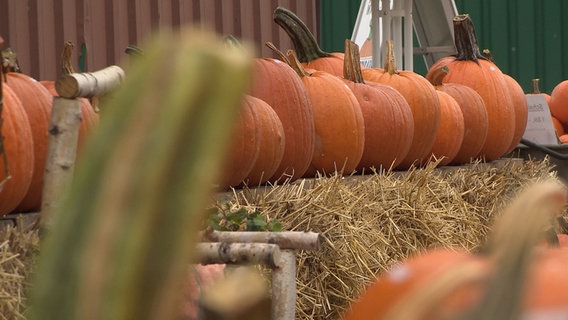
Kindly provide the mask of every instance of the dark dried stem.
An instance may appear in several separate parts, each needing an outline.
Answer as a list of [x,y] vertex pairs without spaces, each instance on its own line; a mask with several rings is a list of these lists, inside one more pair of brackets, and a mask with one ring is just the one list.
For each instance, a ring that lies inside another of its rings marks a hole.
[[472,21],[467,14],[455,16],[453,20],[455,45],[457,50],[456,60],[473,61],[477,61],[481,59],[487,60],[480,53],[475,29]]

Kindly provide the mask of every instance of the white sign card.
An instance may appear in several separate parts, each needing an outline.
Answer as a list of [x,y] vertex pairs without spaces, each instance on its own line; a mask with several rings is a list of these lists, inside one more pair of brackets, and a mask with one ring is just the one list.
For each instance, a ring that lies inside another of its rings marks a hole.
[[550,111],[545,99],[542,95],[526,95],[526,97],[528,108],[528,116],[527,125],[524,133],[523,138],[532,142],[545,145],[557,145],[558,142],[555,130],[553,125]]

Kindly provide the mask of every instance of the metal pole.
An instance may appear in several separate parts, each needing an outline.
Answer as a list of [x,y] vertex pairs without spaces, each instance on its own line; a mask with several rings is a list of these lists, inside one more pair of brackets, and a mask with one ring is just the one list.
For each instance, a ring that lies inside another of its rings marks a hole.
[[413,0],[406,0],[405,3],[404,30],[404,70],[414,71],[413,70],[413,16],[412,14]]

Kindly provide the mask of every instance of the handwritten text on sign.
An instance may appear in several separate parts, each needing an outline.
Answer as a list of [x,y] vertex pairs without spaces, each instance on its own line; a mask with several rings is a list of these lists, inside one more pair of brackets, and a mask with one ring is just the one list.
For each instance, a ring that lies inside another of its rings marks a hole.
[[526,98],[528,106],[528,117],[527,124],[523,138],[539,144],[550,145],[554,145],[558,144],[557,138],[553,124],[549,108],[544,97],[540,95],[526,95]]

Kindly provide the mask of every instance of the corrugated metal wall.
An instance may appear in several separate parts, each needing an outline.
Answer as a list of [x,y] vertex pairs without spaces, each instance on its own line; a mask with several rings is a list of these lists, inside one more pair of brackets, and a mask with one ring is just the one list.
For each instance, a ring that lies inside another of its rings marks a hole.
[[503,71],[515,77],[521,84],[526,92],[530,92],[531,78],[541,78],[541,91],[550,92],[557,83],[568,78],[568,19],[563,18],[568,16],[568,2],[564,0],[501,0],[497,1],[485,0],[455,0],[457,6],[460,13],[468,13],[474,22],[478,35],[479,44],[483,48],[488,48],[492,51],[497,63]]
[[[165,30],[185,24],[196,24],[223,34],[232,34],[239,38],[252,41],[257,45],[259,56],[274,56],[262,43],[271,41],[283,49],[292,48],[288,36],[272,20],[272,12],[278,5],[283,6],[295,12],[318,37],[318,0],[0,0],[0,34],[5,40],[4,48],[10,47],[16,51],[23,71],[37,79],[55,79],[59,73],[60,55],[65,41],[72,41],[76,47],[73,61],[76,67],[84,60],[85,71],[93,71],[119,62],[125,58],[124,50],[128,44],[138,44],[152,31],[158,29]],[[86,49],[86,53],[80,58],[82,44]]]

